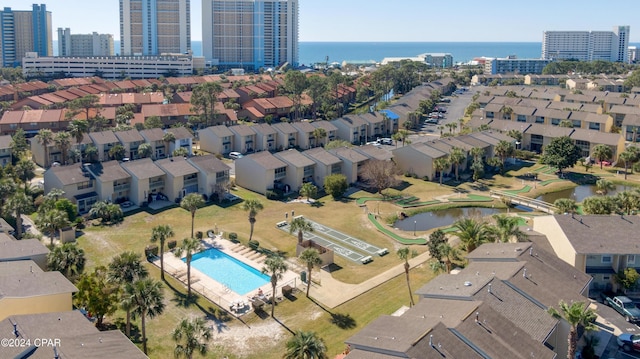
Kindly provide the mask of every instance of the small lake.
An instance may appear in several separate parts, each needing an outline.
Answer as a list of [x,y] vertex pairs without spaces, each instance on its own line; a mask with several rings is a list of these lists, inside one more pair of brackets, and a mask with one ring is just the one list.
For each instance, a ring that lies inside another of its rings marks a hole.
[[[452,208],[441,210],[420,213],[402,220],[399,220],[394,223],[394,227],[404,231],[410,232],[414,231],[414,225],[416,231],[424,231],[440,227],[449,226],[462,217],[484,217],[499,213],[506,213],[506,209],[469,207],[462,208]],[[517,210],[512,208],[511,212],[520,212]]]
[[[568,198],[573,199],[577,202],[582,202],[586,198],[592,196],[598,195],[598,190],[596,185],[580,185],[576,187],[552,193],[548,193],[537,197],[536,199],[544,201],[550,203],[554,203],[555,200],[563,198]],[[611,196],[624,191],[628,190],[632,190],[638,187],[631,186],[619,185],[614,185],[614,189],[608,191],[607,195]]]

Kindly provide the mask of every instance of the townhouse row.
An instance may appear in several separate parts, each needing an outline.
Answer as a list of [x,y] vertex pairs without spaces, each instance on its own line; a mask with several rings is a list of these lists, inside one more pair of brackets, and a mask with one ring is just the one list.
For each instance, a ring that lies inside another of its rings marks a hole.
[[117,203],[128,201],[137,206],[145,206],[154,201],[160,200],[178,202],[189,193],[200,193],[215,200],[222,199],[222,195],[227,192],[230,176],[230,167],[213,155],[188,157],[175,157],[155,160],[148,158],[125,162],[109,161],[97,163],[79,163],[63,166],[53,166],[44,172],[44,192],[49,193],[53,188],[65,191],[64,196],[77,204],[79,213],[87,213],[96,201],[107,201]]
[[400,315],[382,315],[345,341],[351,350],[344,359],[417,357],[424,358],[566,358],[568,349],[567,338],[570,328],[566,321],[556,319],[547,312],[550,307],[558,308],[559,301],[590,303],[586,295],[592,277],[566,263],[539,245],[531,243],[492,243],[483,245],[467,255],[468,265],[457,274],[441,274],[416,291],[420,301]]

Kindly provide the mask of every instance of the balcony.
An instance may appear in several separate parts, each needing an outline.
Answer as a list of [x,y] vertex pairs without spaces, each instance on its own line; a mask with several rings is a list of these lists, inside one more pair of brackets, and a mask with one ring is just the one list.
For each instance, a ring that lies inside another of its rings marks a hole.
[[126,191],[130,189],[130,184],[128,183],[125,183],[121,184],[114,184],[114,192],[119,192]]
[[160,188],[164,187],[164,181],[162,180],[157,181],[149,182],[149,189],[151,190]]
[[189,179],[185,179],[183,184],[185,187],[193,185],[197,185],[198,183],[198,178],[193,178]]

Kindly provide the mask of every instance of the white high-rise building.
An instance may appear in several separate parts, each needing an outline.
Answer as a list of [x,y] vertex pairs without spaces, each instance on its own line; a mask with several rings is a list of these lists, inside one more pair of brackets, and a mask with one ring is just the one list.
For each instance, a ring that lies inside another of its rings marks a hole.
[[71,34],[70,28],[57,28],[58,38],[58,56],[75,56],[79,57],[96,56],[114,56],[114,44],[113,35],[109,34],[98,34],[96,31],[91,34]]
[[593,61],[597,60],[617,62],[628,62],[628,44],[629,40],[630,26],[616,26],[613,31],[545,31],[543,35],[542,48],[542,58],[547,60],[566,59],[573,59],[583,61]]
[[221,69],[236,68],[245,68],[253,71],[263,68],[277,67],[286,63],[296,67],[298,63],[298,0],[203,0],[202,4],[203,20],[203,55],[208,63]]
[[120,8],[120,55],[158,55],[166,53],[191,53],[190,4],[190,0],[119,0]]

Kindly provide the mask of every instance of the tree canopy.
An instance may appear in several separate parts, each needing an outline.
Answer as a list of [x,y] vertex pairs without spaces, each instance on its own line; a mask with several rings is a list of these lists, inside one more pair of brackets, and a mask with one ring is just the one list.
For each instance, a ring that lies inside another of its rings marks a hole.
[[554,139],[544,148],[543,153],[540,159],[540,163],[555,167],[561,172],[563,169],[574,166],[582,156],[580,148],[574,143],[572,139],[567,136],[563,136]]

